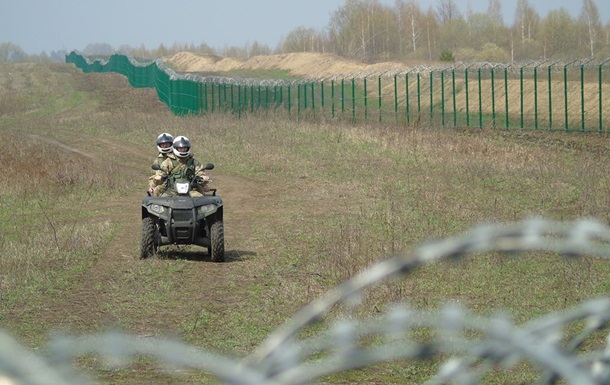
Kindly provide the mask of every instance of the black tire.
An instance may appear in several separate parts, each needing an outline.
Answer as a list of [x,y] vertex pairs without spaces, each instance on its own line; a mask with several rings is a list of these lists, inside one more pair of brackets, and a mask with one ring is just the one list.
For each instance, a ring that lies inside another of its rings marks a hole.
[[213,222],[210,226],[210,235],[211,247],[208,248],[210,255],[211,260],[214,262],[224,262],[225,258],[224,231],[224,226],[222,220],[218,220]]
[[142,230],[141,243],[140,258],[145,259],[150,257],[156,254],[158,248],[157,241],[157,230],[155,222],[153,218],[147,217],[142,219]]

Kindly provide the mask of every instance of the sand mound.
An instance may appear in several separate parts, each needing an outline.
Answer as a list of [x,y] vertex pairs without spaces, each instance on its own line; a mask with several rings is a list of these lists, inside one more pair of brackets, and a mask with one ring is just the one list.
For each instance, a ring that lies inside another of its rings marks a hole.
[[171,57],[164,58],[164,62],[171,64],[174,69],[179,72],[215,72],[230,71],[241,66],[241,62],[237,60],[229,58],[224,58],[217,56],[207,55],[209,56],[200,56],[187,52],[180,52]]
[[164,58],[165,62],[169,64],[178,72],[226,72],[239,69],[257,70],[261,69],[272,70],[288,70],[292,75],[311,78],[317,78],[359,73],[369,73],[384,72],[391,69],[406,67],[406,64],[391,62],[368,65],[358,62],[345,59],[333,54],[315,53],[295,53],[275,55],[256,56],[244,61],[230,58],[223,58],[216,56],[201,56],[186,52],[180,52],[171,57]]

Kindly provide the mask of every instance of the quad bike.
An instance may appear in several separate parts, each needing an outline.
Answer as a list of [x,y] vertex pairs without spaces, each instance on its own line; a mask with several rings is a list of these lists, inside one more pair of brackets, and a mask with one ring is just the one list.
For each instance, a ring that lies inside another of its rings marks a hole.
[[[216,195],[216,188],[212,189],[202,197],[192,197],[188,195],[192,185],[200,182],[197,176],[177,179],[170,175],[165,177],[166,187],[177,192],[177,196],[167,197],[161,197],[145,196],[142,201],[142,229],[140,258],[147,258],[155,254],[160,246],[175,244],[206,246],[212,262],[223,262],[225,258],[223,217],[223,203],[221,198]],[[208,163],[203,169],[210,170],[214,168],[214,164]],[[155,164],[151,167],[155,170],[160,170],[159,165]]]

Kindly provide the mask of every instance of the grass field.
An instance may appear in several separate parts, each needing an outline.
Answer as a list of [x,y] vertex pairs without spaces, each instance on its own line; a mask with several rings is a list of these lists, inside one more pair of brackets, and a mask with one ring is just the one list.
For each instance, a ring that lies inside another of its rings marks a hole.
[[[71,65],[0,64],[0,128],[5,146],[0,155],[4,178],[0,182],[0,326],[28,347],[41,348],[53,331],[80,334],[115,328],[139,335],[176,337],[197,346],[233,356],[245,356],[298,309],[356,273],[392,255],[406,253],[428,240],[458,234],[481,222],[508,222],[539,215],[560,220],[594,217],[608,223],[610,217],[609,137],[600,135],[478,129],[471,130],[371,125],[355,126],[329,121],[312,123],[291,121],[282,116],[265,115],[236,118],[222,113],[196,117],[174,117],[149,89],[131,89],[123,76],[112,74],[85,74]],[[451,299],[483,315],[505,308],[520,323],[610,292],[610,262],[599,258],[566,259],[550,253],[531,253],[515,258],[489,252],[457,263],[440,263],[423,268],[402,280],[388,282],[369,291],[357,308],[337,307],[330,318],[357,318],[376,314],[398,300],[416,307],[433,309]],[[139,260],[140,203],[156,151],[153,139],[162,131],[190,137],[196,158],[217,165],[210,174],[225,203],[227,263],[213,264],[202,249],[175,246],[152,260]],[[127,369],[107,369],[94,358],[85,357],[76,365],[111,384],[212,382],[212,377],[195,372],[175,379],[155,369],[155,363],[143,358]],[[325,379],[328,383],[424,383],[438,363],[398,362],[347,372]],[[498,372],[485,383],[522,383],[531,381],[536,370],[527,367]],[[317,333],[324,323],[308,332]]]

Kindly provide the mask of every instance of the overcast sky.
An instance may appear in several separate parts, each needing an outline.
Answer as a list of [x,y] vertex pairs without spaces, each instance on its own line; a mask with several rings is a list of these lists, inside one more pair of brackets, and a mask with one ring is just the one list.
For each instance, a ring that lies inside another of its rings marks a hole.
[[[108,43],[115,49],[124,44],[135,47],[157,48],[161,43],[169,47],[175,43],[199,45],[203,42],[214,48],[221,49],[226,46],[241,46],[256,41],[275,49],[281,38],[297,27],[305,27],[321,30],[328,25],[331,14],[344,4],[344,0],[144,0],[0,0],[0,42],[10,42],[19,46],[29,55],[60,50],[83,50],[89,43]],[[582,6],[582,0],[528,0],[543,18],[549,11],[564,8],[577,18]],[[488,0],[454,0],[464,15],[469,8],[475,12],[487,11]],[[506,23],[512,23],[515,12],[517,0],[500,0]],[[594,0],[598,7],[603,23],[610,21],[610,0]],[[417,0],[424,11],[432,6],[435,10],[439,0]],[[394,6],[394,0],[379,0],[384,4]]]

